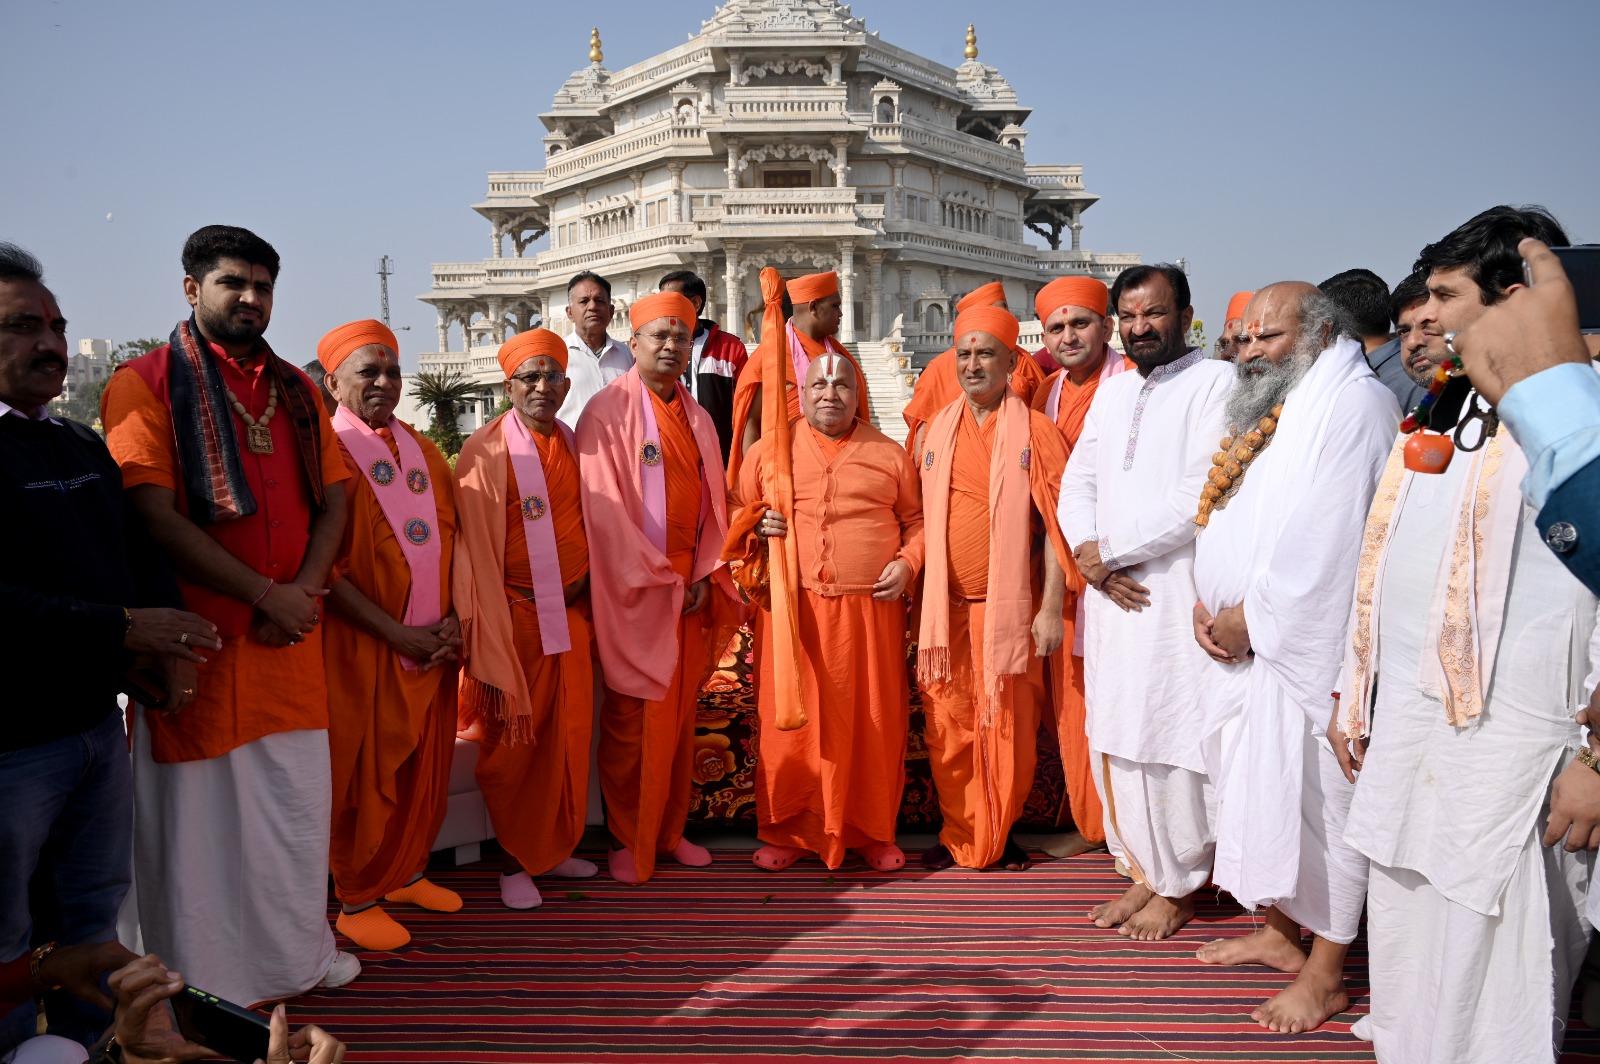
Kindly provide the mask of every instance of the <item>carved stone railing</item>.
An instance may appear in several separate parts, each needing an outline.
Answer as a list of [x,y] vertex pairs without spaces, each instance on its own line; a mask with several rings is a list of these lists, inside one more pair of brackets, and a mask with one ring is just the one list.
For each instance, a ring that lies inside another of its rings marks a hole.
[[1084,251],[1039,249],[1035,251],[1037,268],[1041,274],[1052,277],[1067,274],[1086,274],[1109,282],[1124,270],[1141,262],[1141,257],[1134,253],[1099,253]]
[[734,189],[725,191],[716,205],[695,207],[692,218],[697,226],[720,228],[725,235],[734,235],[742,231],[747,235],[754,235],[764,228],[806,224],[861,225],[871,228],[881,228],[885,208],[883,204],[858,203],[856,188],[820,188],[774,189]]
[[751,86],[731,86],[726,90],[725,111],[726,123],[807,122],[844,120],[846,116],[847,86],[814,85],[773,87]]
[[1026,164],[1025,171],[1028,183],[1033,187],[1044,190],[1054,189],[1083,190],[1083,167],[1079,165]]
[[659,82],[675,81],[687,75],[692,69],[708,63],[711,54],[709,49],[700,46],[677,56],[669,52],[643,64],[617,72],[607,84],[611,98],[615,100],[635,90],[650,87]]
[[671,114],[663,114],[620,133],[581,147],[557,154],[548,160],[544,172],[546,185],[563,182],[623,164],[631,164],[658,151],[679,148],[688,148],[710,153],[710,145],[703,129],[692,125],[678,125]]
[[564,278],[590,264],[605,262],[686,244],[695,238],[697,225],[686,222],[677,222],[630,231],[602,239],[546,251],[537,256],[538,269],[543,273]]
[[545,175],[544,171],[491,171],[488,175],[488,198],[490,202],[503,199],[518,200],[526,200],[536,198],[542,192]]
[[483,262],[457,262],[453,263],[435,263],[432,267],[432,288],[437,289],[473,288],[481,286],[486,283],[487,275]]
[[874,142],[889,145],[902,145],[1003,175],[1014,180],[1026,180],[1022,153],[984,139],[933,124],[914,116],[906,115],[897,123],[873,124],[869,129],[869,135]]

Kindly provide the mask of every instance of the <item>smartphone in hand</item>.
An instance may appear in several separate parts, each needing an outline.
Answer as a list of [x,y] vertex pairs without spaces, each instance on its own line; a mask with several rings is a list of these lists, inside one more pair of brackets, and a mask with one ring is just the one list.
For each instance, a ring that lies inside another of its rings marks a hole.
[[204,1046],[225,1057],[248,1064],[268,1058],[269,1020],[265,1015],[224,1000],[192,986],[186,986],[171,1002],[182,1034],[189,1040]]

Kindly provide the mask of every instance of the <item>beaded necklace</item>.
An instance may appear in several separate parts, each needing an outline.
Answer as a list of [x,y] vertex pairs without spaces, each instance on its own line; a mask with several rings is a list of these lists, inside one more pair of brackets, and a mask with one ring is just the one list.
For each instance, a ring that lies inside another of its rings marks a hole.
[[1224,508],[1228,499],[1238,490],[1247,468],[1270,443],[1276,431],[1283,408],[1281,403],[1274,406],[1269,414],[1260,418],[1255,429],[1237,436],[1226,436],[1220,441],[1219,450],[1213,455],[1213,468],[1209,471],[1206,484],[1202,491],[1198,511],[1194,521],[1197,526],[1206,527],[1213,511]]
[[275,412],[278,395],[276,381],[272,381],[269,386],[269,397],[263,413],[259,419],[252,418],[244,406],[231,390],[225,387],[227,397],[234,411],[241,419],[246,427],[246,442],[248,450],[254,454],[269,455],[275,452],[269,424]]

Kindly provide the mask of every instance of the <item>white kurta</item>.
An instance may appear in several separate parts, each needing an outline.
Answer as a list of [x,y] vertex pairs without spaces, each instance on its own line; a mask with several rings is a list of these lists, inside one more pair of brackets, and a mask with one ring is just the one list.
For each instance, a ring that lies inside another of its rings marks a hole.
[[[1124,612],[1097,590],[1086,594],[1084,655],[1088,738],[1105,799],[1108,835],[1115,835],[1130,864],[1150,887],[1166,897],[1184,896],[1205,883],[1211,860],[1209,827],[1201,840],[1174,838],[1175,825],[1207,823],[1199,685],[1209,661],[1192,636],[1194,519],[1198,498],[1223,429],[1223,411],[1234,377],[1233,364],[1210,360],[1198,349],[1148,375],[1124,372],[1101,384],[1063,478],[1059,518],[1070,547],[1095,538],[1107,563],[1148,587],[1151,604],[1140,612]],[[1167,766],[1177,770],[1146,780],[1142,766]]]
[[1353,787],[1344,779],[1325,737],[1344,649],[1365,515],[1393,444],[1400,414],[1391,392],[1371,373],[1358,342],[1342,340],[1324,352],[1286,399],[1275,438],[1248,469],[1238,491],[1201,531],[1196,546],[1195,578],[1199,599],[1212,614],[1242,603],[1254,654],[1237,665],[1208,662],[1204,700],[1206,765],[1216,793],[1214,881],[1250,909],[1273,905],[1330,942],[1348,943],[1358,930],[1367,876],[1366,861],[1341,838]]
[[[1443,475],[1410,477],[1382,564],[1372,659],[1381,651],[1368,754],[1355,791],[1345,838],[1371,860],[1368,912],[1372,1001],[1370,1018],[1363,1026],[1385,1064],[1552,1061],[1586,940],[1580,917],[1593,854],[1570,855],[1540,846],[1551,782],[1578,741],[1574,710],[1585,701],[1597,601],[1540,542],[1533,511],[1523,505],[1496,658],[1480,718],[1460,729],[1449,724],[1439,695],[1425,686],[1421,657],[1444,551],[1456,525],[1456,500],[1470,457],[1459,453]],[[1518,492],[1517,477],[1502,474],[1495,491]]]
[[208,760],[159,765],[151,759],[149,731],[142,712],[136,713],[133,740],[135,816],[134,874],[141,944],[199,988],[243,1006],[295,996],[313,988],[326,973],[337,951],[328,922],[328,855],[331,825],[331,772],[327,730],[302,730],[270,735]]
[[598,352],[591,350],[574,330],[564,337],[568,350],[568,364],[566,372],[571,385],[569,392],[558,412],[558,419],[570,426],[575,426],[589,401],[612,381],[626,374],[633,365],[635,360],[627,343],[608,336],[602,349]]

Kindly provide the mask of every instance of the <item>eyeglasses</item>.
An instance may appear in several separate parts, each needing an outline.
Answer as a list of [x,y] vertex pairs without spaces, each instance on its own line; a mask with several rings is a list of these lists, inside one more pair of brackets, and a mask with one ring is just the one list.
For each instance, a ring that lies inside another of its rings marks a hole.
[[560,371],[549,371],[514,375],[510,380],[515,380],[530,388],[536,387],[542,383],[546,383],[552,387],[559,387],[567,378],[567,373]]

